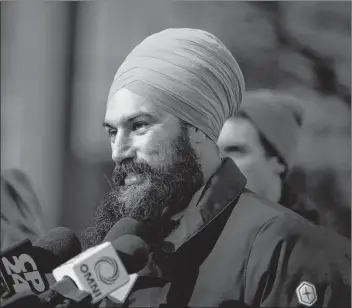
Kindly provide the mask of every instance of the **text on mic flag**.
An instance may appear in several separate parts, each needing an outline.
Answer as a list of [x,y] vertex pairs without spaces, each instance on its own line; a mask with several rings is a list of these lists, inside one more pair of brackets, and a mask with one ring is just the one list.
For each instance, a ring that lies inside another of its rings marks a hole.
[[79,289],[89,292],[92,296],[92,303],[98,302],[115,290],[126,284],[129,280],[128,274],[118,255],[110,242],[106,242],[89,249],[53,270],[53,274],[57,282],[66,276],[70,277],[76,284]]

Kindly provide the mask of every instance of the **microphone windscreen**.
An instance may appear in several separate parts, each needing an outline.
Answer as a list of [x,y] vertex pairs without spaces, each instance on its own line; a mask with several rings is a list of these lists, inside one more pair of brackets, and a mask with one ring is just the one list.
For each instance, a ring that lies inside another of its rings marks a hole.
[[81,244],[79,239],[72,230],[64,227],[60,227],[52,229],[46,235],[39,238],[34,242],[33,246],[43,249],[52,253],[60,264],[65,262],[79,254],[82,250]]
[[149,250],[148,246],[145,241],[137,236],[133,235],[123,235],[112,242],[112,244],[119,256],[126,269],[129,274],[137,272],[144,268],[148,261],[149,257]]
[[104,239],[104,242],[108,241],[112,242],[118,238],[125,235],[135,235],[143,239],[144,239],[146,234],[145,231],[143,224],[131,218],[122,218],[113,226],[107,234]]

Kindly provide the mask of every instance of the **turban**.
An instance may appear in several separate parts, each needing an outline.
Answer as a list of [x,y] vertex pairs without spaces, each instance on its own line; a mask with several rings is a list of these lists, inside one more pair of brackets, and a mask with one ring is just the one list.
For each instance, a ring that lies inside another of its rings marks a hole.
[[261,134],[276,150],[281,158],[288,167],[292,167],[294,156],[298,142],[299,134],[303,119],[304,113],[299,100],[291,95],[266,89],[259,89],[261,90],[248,91],[244,94],[242,104],[239,111],[247,116],[252,122]]
[[233,115],[239,107],[244,89],[244,79],[238,64],[230,52],[218,38],[205,31],[193,29],[167,29],[148,37],[135,47],[122,64],[115,75],[109,94],[108,102],[118,90],[125,88],[156,104],[168,112],[199,129],[216,143],[219,134],[225,121]]
[[45,233],[44,219],[41,206],[37,197],[27,176],[21,171],[14,169],[9,169],[1,173],[1,250],[5,249],[19,241],[28,238],[32,241]]

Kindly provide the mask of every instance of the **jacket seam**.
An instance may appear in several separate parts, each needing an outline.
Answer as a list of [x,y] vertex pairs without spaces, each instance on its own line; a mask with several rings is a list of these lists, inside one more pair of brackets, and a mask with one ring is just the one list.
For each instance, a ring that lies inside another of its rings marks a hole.
[[267,221],[260,227],[253,240],[248,255],[246,262],[244,280],[244,298],[243,300],[245,301],[246,290],[247,288],[246,286],[247,282],[247,275],[249,262],[253,248],[255,242],[258,236],[261,232],[263,228],[273,221],[280,217],[280,215],[278,215],[273,217]]
[[[273,217],[267,221],[260,227],[253,240],[252,243],[246,262],[244,280],[244,297],[245,299],[246,287],[247,279],[248,265],[251,255],[254,244],[258,236],[261,232],[263,228],[269,224],[271,222],[280,218],[287,218],[288,216],[301,222],[306,223],[313,225],[314,225],[312,222],[302,217],[296,216],[290,216],[284,213],[283,215],[277,215]],[[269,308],[271,306],[263,306],[263,308],[265,307]],[[277,306],[280,307],[282,306]]]

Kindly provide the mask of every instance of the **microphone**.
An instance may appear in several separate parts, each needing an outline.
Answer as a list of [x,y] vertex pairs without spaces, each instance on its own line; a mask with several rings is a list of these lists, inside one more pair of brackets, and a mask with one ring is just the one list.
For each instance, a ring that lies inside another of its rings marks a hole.
[[123,236],[124,235],[134,235],[144,240],[146,240],[146,231],[143,224],[131,218],[122,218],[112,227],[106,235],[103,241],[103,242],[108,241],[112,242],[113,241],[118,238]]
[[[121,241],[119,244],[120,245],[118,253],[129,273],[134,273],[129,276],[129,281],[125,285],[109,294],[106,300],[109,300],[115,303],[121,304],[124,303],[138,278],[137,272],[144,268],[149,259],[149,250],[148,246],[144,240],[147,234],[143,224],[131,218],[123,218],[114,225],[105,236],[104,241],[112,241],[117,238],[114,242]],[[135,258],[131,258],[132,255]]]
[[147,263],[149,259],[149,248],[147,244],[140,238],[134,235],[125,235],[118,238],[112,242],[114,248],[121,260],[126,269],[129,274],[136,273],[143,269]]
[[146,236],[146,231],[143,224],[131,218],[122,218],[111,228],[104,238],[103,242],[112,242],[128,273],[135,273],[141,270],[145,266],[148,261],[149,255],[149,248],[144,240]]
[[128,293],[133,286],[138,275],[134,274],[129,276],[128,273],[132,273],[139,270],[145,266],[149,257],[149,250],[147,244],[137,236],[125,233],[132,232],[139,233],[142,228],[129,220],[122,220],[115,225],[105,238],[110,240],[115,239],[114,241],[106,241],[94,247],[88,249],[79,255],[68,261],[52,271],[54,276],[58,282],[68,280],[72,280],[78,289],[88,292],[92,298],[91,303],[96,304],[106,297],[112,297],[112,299],[120,303],[124,301]]
[[[54,270],[54,277],[58,280],[49,290],[37,296],[25,292],[20,294],[6,302],[4,307],[9,308],[23,308],[27,307],[26,300],[30,300],[37,307],[53,307],[54,305],[62,303],[63,300],[69,300],[71,305],[76,306],[87,307],[90,303],[94,304],[101,300],[93,300],[94,288],[101,287],[92,285],[93,290],[89,289],[85,290],[79,287],[77,282],[63,267],[62,272],[62,279],[59,279]],[[126,221],[116,224],[109,233],[109,238],[119,237],[111,243],[110,243],[120,258],[128,273],[132,273],[143,268],[148,261],[149,251],[147,244],[141,239],[134,235],[127,234],[123,235],[128,232],[133,232],[138,233],[137,228],[126,225]],[[137,279],[137,274],[133,274],[128,277],[129,281],[106,296],[115,303],[123,303]],[[66,266],[72,266],[75,260],[79,260],[85,252],[66,262]],[[100,269],[109,273],[111,272],[109,265],[103,264]],[[97,277],[92,275],[87,275],[87,280],[91,282]]]
[[27,239],[21,241],[1,252],[0,261],[0,268],[2,288],[5,291],[2,297],[9,297],[22,292],[30,290],[35,294],[43,293],[49,289],[49,283],[45,274],[50,272],[60,264],[66,261],[81,252],[81,245],[79,240],[75,234],[70,229],[61,227],[50,230],[45,236],[40,238],[32,245],[31,241]]
[[[34,246],[48,251],[52,253],[55,257],[58,263],[61,264],[74,257],[82,252],[81,242],[74,232],[68,228],[64,227],[58,227],[51,230],[44,236],[39,238],[34,242]],[[49,271],[52,272],[53,268]]]

